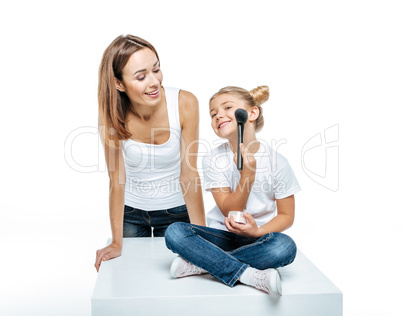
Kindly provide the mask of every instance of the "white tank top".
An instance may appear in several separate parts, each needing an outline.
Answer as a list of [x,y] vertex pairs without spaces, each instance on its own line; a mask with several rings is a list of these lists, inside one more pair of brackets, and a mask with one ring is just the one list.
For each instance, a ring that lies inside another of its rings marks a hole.
[[165,144],[156,145],[139,142],[129,139],[123,142],[123,154],[125,162],[126,175],[125,196],[125,204],[132,207],[148,211],[168,209],[185,204],[180,183],[180,171],[181,167],[180,154],[181,127],[179,117],[179,109],[178,98],[180,89],[172,88],[164,88],[166,100],[170,135],[169,139]]

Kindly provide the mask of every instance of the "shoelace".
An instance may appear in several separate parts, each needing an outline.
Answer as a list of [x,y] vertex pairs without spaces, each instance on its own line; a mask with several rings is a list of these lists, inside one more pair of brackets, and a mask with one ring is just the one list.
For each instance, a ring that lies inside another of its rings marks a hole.
[[200,274],[202,273],[202,269],[186,261],[185,262],[186,266],[181,275],[183,276],[187,275]]
[[267,272],[262,272],[256,271],[252,276],[255,283],[255,287],[258,289],[266,291],[269,295],[271,292],[269,288],[268,286],[267,288],[266,282],[265,282],[268,277],[267,274]]

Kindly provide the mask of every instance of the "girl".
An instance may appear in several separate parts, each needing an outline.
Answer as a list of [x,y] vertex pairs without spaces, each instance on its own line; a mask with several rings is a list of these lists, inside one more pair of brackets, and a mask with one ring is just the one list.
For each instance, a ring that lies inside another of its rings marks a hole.
[[98,271],[101,262],[121,255],[122,237],[140,237],[151,236],[152,228],[154,236],[163,236],[168,225],[176,221],[190,222],[199,225],[205,225],[205,219],[202,193],[199,189],[199,177],[196,166],[198,146],[198,101],[190,92],[161,86],[163,77],[157,52],[151,44],[135,35],[118,36],[104,52],[99,71],[98,97],[99,101],[99,126],[104,147],[110,182],[109,186],[110,190],[109,203],[112,238],[111,244],[97,252],[95,266]]
[[[167,229],[165,237],[167,247],[179,255],[172,263],[171,273],[174,278],[209,272],[225,284],[233,287],[237,281],[257,288],[271,294],[281,295],[281,286],[279,274],[275,268],[290,264],[296,256],[296,245],[290,237],[281,233],[293,224],[295,208],[294,194],[301,189],[289,164],[283,156],[271,150],[268,145],[256,139],[255,133],[263,127],[263,120],[261,104],[268,100],[269,92],[267,85],[249,91],[236,87],[226,87],[217,92],[210,100],[211,125],[216,134],[229,141],[214,149],[203,158],[203,165],[206,190],[211,191],[217,205],[207,215],[208,228],[184,223],[174,223]],[[244,142],[241,146],[241,154],[243,158],[243,170],[238,171],[236,165],[236,155],[238,138],[235,111],[240,108],[247,110],[248,118],[244,126]],[[228,218],[229,211],[242,211],[247,224],[236,223],[233,217]]]

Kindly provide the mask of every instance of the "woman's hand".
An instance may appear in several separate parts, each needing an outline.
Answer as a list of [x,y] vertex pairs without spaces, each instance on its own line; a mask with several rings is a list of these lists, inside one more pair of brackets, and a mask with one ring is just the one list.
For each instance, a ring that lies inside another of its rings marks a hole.
[[229,220],[226,216],[225,220],[225,224],[228,230],[231,232],[247,237],[257,238],[260,237],[259,232],[259,228],[256,223],[254,219],[251,215],[246,212],[243,212],[243,216],[246,218],[247,222],[246,224],[242,224],[236,223],[232,216]]
[[102,261],[106,261],[113,258],[118,257],[121,255],[121,251],[122,247],[117,245],[118,244],[111,243],[111,244],[104,248],[96,251],[96,260],[95,265],[94,265],[98,273]]

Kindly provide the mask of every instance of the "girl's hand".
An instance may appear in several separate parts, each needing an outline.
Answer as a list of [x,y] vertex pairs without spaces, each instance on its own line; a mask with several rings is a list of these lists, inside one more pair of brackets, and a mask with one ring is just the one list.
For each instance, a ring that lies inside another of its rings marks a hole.
[[121,247],[113,243],[102,249],[96,251],[96,261],[94,265],[98,273],[102,261],[106,261],[113,258],[118,257],[121,255]]
[[[245,147],[243,143],[242,144],[241,142],[240,147],[241,154],[243,158],[243,168],[244,169],[240,171],[241,176],[242,175],[255,177],[256,167],[256,160],[253,154],[249,153],[247,148]],[[234,160],[236,164],[237,162],[237,153],[235,153]]]
[[246,212],[243,212],[243,216],[247,219],[247,224],[240,224],[235,222],[232,216],[229,220],[226,216],[225,220],[225,224],[228,230],[231,232],[247,237],[257,238],[260,237],[259,234],[259,228],[256,223],[254,219],[251,215]]

